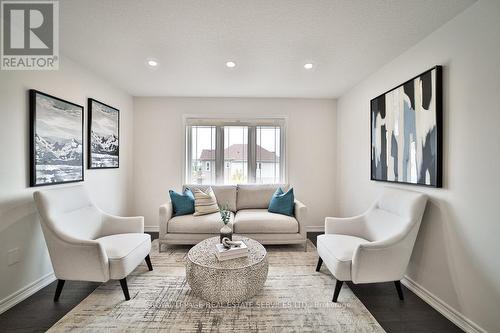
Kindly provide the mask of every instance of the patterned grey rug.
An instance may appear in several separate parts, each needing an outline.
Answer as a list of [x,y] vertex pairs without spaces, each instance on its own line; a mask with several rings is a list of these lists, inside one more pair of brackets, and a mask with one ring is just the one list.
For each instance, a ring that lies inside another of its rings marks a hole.
[[185,278],[184,260],[189,247],[181,247],[169,248],[167,252],[158,253],[158,242],[154,241],[151,257],[155,271],[149,272],[145,264],[138,267],[128,279],[131,301],[125,301],[118,281],[110,281],[102,285],[52,327],[48,332],[308,332],[385,332],[370,313],[345,284],[340,294],[338,304],[331,302],[335,281],[324,265],[320,272],[315,272],[317,253],[312,243],[308,243],[308,251],[304,252],[302,246],[275,246],[267,247],[269,259],[269,274],[263,290],[253,298],[244,303],[219,305],[207,303],[193,295]]

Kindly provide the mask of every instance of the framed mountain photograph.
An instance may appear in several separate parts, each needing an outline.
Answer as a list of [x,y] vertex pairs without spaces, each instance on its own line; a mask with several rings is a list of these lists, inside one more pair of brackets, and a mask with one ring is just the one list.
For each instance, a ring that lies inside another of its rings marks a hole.
[[88,169],[96,169],[119,168],[119,110],[96,100],[89,98],[88,101]]
[[64,100],[35,90],[29,90],[30,110],[30,186],[39,186],[84,181],[83,150],[83,123],[84,111],[82,106]]
[[436,66],[381,95],[371,100],[371,180],[439,187],[442,185],[442,66]]

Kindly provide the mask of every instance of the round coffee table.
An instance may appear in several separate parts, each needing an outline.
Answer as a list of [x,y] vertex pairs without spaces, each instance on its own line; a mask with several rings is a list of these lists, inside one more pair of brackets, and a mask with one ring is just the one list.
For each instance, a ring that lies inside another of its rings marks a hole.
[[264,247],[258,242],[252,239],[238,236],[233,236],[233,240],[242,240],[247,246],[249,251],[248,257],[219,261],[216,256],[216,252],[215,245],[219,243],[219,237],[213,237],[202,241],[189,250],[187,257],[186,270],[187,281],[194,294],[209,302],[220,303],[238,303],[246,300],[254,296],[262,289],[267,277],[268,271],[268,266],[267,253]]

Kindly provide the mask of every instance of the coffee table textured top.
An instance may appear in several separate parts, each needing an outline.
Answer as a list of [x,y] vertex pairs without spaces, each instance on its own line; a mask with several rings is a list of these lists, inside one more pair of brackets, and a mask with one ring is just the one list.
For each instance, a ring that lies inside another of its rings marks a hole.
[[227,260],[223,261],[219,261],[216,256],[216,249],[215,245],[220,242],[220,237],[213,237],[202,241],[189,250],[188,255],[188,259],[191,263],[208,268],[228,270],[231,269],[239,269],[256,265],[263,261],[266,257],[267,253],[264,247],[258,242],[249,238],[238,236],[233,236],[233,241],[242,241],[248,246],[248,256],[240,258]]

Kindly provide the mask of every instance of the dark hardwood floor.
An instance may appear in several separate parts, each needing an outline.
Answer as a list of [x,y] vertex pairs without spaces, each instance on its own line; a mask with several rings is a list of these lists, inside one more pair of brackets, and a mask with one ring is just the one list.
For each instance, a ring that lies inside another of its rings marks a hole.
[[[400,301],[393,283],[362,285],[347,284],[387,332],[402,332],[406,333],[419,332],[461,332],[461,330],[435,310],[403,286],[405,301]],[[58,303],[52,302],[57,283],[54,282],[4,313],[0,315],[0,332],[44,332],[48,329],[98,287],[100,283],[79,282],[67,281],[60,299]],[[316,237],[321,233],[308,233],[308,237],[316,246]],[[158,237],[158,233],[151,233],[154,239]]]

